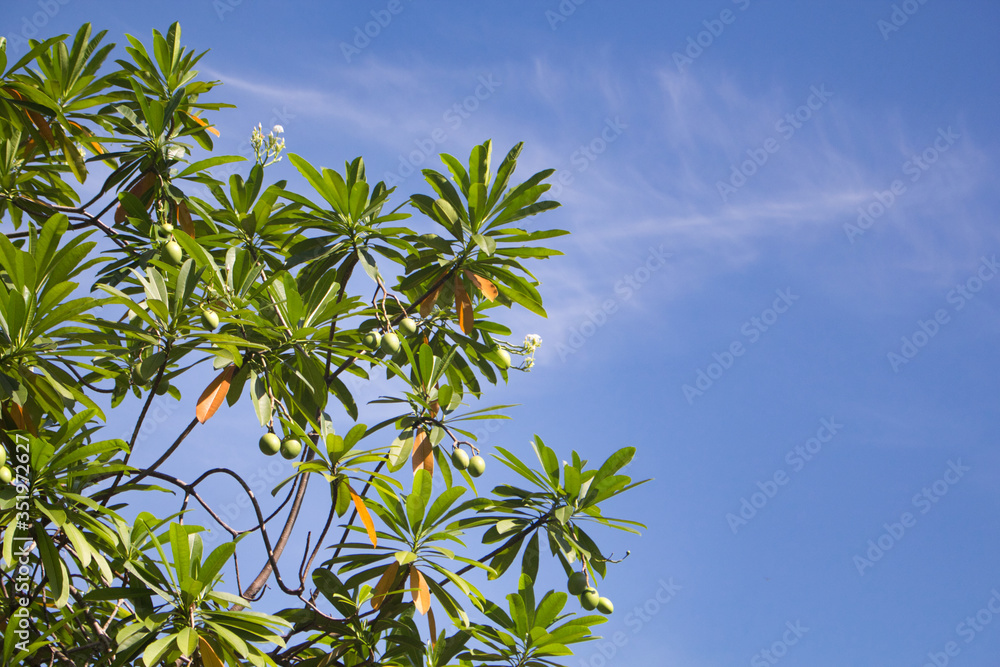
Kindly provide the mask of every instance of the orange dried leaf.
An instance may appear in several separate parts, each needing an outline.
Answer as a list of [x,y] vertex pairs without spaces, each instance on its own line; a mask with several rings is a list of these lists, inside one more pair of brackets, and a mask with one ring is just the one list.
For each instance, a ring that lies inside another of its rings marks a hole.
[[470,271],[465,270],[464,274],[480,291],[489,301],[493,301],[499,296],[499,290],[491,281]]
[[46,141],[51,145],[55,145],[55,140],[50,126],[46,120],[39,114],[35,112],[29,111],[27,113],[30,120],[37,128]]
[[377,536],[374,524],[370,514],[362,499],[349,487],[348,488],[351,498],[362,521],[367,531],[368,536],[374,547],[377,547]]
[[412,589],[412,596],[415,607],[422,615],[426,615],[430,608],[430,593],[428,585],[422,573],[416,568],[411,566],[410,571],[410,587]]
[[208,642],[203,637],[199,637],[199,651],[202,662],[205,667],[225,667],[225,665]]
[[419,312],[422,318],[429,316],[434,306],[441,288],[439,287],[430,294],[419,304]]
[[419,470],[424,469],[433,476],[434,466],[433,447],[425,430],[418,429],[415,434],[414,443],[412,453],[412,466],[414,474]]
[[471,335],[474,327],[474,318],[471,300],[466,291],[460,275],[456,275],[455,280],[455,304],[459,319],[459,326],[466,335]]
[[393,561],[387,568],[380,579],[373,592],[373,597],[371,602],[373,609],[378,609],[382,604],[386,595],[390,591],[398,573],[399,566],[397,561]]
[[183,231],[193,238],[195,237],[195,230],[192,218],[189,210],[185,202],[182,201],[177,208],[177,218],[180,226]]
[[10,417],[19,430],[23,430],[37,436],[37,430],[28,412],[23,407],[12,401],[9,408],[8,413]]
[[215,414],[225,398],[230,386],[230,382],[235,370],[235,366],[231,364],[224,369],[208,386],[199,398],[196,409],[196,415],[199,422],[204,423]]
[[435,647],[437,636],[436,627],[436,623],[432,609],[428,609],[428,618],[430,641],[431,648]]
[[188,116],[197,123],[216,136],[220,136],[220,132],[216,128],[209,125],[206,121],[199,117],[195,115],[188,113]]

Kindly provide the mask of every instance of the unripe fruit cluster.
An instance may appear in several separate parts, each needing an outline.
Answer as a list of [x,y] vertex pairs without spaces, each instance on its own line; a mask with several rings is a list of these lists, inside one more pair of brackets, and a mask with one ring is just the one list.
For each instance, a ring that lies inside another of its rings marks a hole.
[[459,446],[454,449],[451,456],[452,463],[456,469],[461,471],[467,470],[472,477],[479,477],[485,472],[486,464],[485,459],[478,454],[470,458],[468,454]]
[[301,442],[293,438],[288,438],[281,440],[274,432],[267,432],[259,439],[259,449],[266,455],[270,456],[280,452],[283,458],[288,459],[293,459],[301,453],[302,449]]
[[[363,342],[366,347],[372,350],[379,348],[388,355],[394,355],[401,349],[401,345],[398,334],[392,331],[389,331],[383,334],[377,331],[370,331],[363,338]],[[417,324],[412,318],[406,317],[399,323],[398,328],[405,336],[414,335],[417,331]]]
[[597,610],[606,615],[613,613],[614,607],[612,603],[608,598],[600,596],[596,588],[588,586],[587,575],[583,572],[576,572],[569,576],[567,587],[570,594],[578,596],[581,605],[585,610],[590,611]]

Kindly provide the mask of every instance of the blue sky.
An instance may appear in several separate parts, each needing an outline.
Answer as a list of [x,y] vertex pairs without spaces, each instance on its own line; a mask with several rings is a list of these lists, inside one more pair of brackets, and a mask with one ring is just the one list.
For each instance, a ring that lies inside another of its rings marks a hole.
[[[239,107],[216,115],[223,152],[244,153],[251,125],[282,123],[289,150],[329,167],[363,154],[370,174],[398,180],[402,194],[426,190],[408,168],[436,163],[429,153],[466,155],[473,144],[492,137],[497,153],[523,139],[523,176],[550,165],[566,175],[556,197],[564,206],[531,224],[572,230],[558,245],[567,255],[538,267],[550,319],[510,312],[515,337],[537,332],[544,340],[534,371],[490,392],[486,401],[521,404],[514,421],[493,426],[483,442],[524,451],[533,432],[565,456],[574,447],[594,459],[627,444],[640,448],[634,475],[656,479],[618,502],[615,512],[649,524],[642,538],[607,536],[616,553],[632,552],[600,587],[617,604],[602,641],[582,647],[568,665],[938,665],[994,666],[1000,642],[1000,567],[997,340],[1000,329],[997,132],[1000,5],[983,0],[763,2],[759,0],[622,3],[571,0],[509,3],[191,1],[174,3],[18,2],[5,3],[7,39],[43,23],[39,35],[73,31],[87,20],[117,41],[180,21],[187,46],[210,49],[201,71],[226,83],[216,96]],[[235,458],[244,472],[283,478],[256,457],[257,425],[237,408],[212,421],[186,451],[200,465],[220,456]],[[188,392],[182,404],[162,406],[163,424],[186,423],[197,392]],[[285,161],[270,171],[273,178],[297,176]],[[151,429],[150,444],[171,439],[168,429]],[[377,36],[354,41],[379,16]],[[233,502],[235,489],[218,489],[218,502]]]

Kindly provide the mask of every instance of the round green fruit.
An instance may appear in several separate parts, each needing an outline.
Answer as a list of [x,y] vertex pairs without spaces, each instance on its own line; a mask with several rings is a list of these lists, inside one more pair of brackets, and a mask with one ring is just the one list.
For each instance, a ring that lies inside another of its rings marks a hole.
[[461,470],[465,470],[469,468],[470,464],[470,457],[465,451],[460,448],[453,450],[451,457],[452,462],[456,469]]
[[13,479],[13,474],[11,469],[7,466],[2,466],[4,467],[0,467],[0,482],[7,484],[11,483]]
[[369,332],[364,336],[363,341],[366,347],[370,349],[374,349],[380,346],[382,337],[379,332]]
[[614,609],[613,603],[609,599],[605,597],[600,597],[596,606],[596,608],[601,614],[609,615],[613,613]]
[[383,335],[380,344],[381,348],[386,354],[393,355],[400,350],[400,342],[398,336],[392,332],[388,332]]
[[281,443],[280,450],[281,455],[286,459],[292,459],[296,457],[301,453],[302,447],[301,443],[297,439],[288,438]]
[[569,576],[567,587],[570,594],[576,596],[580,595],[587,589],[587,577],[585,573],[581,572],[575,572]]
[[499,358],[498,367],[502,369],[508,369],[511,364],[511,359],[510,355],[507,351],[503,349],[499,349],[497,354]]
[[279,437],[272,432],[267,432],[259,439],[259,449],[265,454],[269,456],[276,454],[281,448],[281,441]]
[[475,477],[479,477],[485,472],[486,462],[482,456],[476,455],[469,461],[468,469],[471,476]]
[[407,335],[414,335],[417,331],[417,325],[415,321],[409,317],[405,317],[399,324],[399,329],[403,331]]
[[174,228],[172,224],[168,223],[165,223],[161,225],[161,229],[164,233],[169,234],[173,231]]
[[164,245],[164,258],[172,264],[180,264],[183,258],[183,251],[180,245],[175,241],[172,240]]
[[600,597],[597,590],[592,587],[587,587],[579,597],[581,605],[585,610],[590,611],[595,610],[600,600]]
[[219,315],[214,311],[210,309],[202,310],[201,317],[201,322],[205,329],[214,330],[219,326]]

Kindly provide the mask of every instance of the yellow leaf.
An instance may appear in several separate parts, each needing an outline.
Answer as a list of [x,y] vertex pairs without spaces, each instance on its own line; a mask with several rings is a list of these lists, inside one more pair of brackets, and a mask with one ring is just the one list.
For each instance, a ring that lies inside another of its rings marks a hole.
[[188,115],[190,118],[216,136],[220,136],[220,132],[216,128],[209,126],[207,122],[201,118],[195,115],[188,113]]
[[377,537],[374,524],[370,514],[362,499],[349,487],[348,488],[351,498],[363,523],[364,523],[368,536],[374,547],[377,547]]
[[[88,144],[92,149],[95,155],[104,154],[106,151],[103,146],[97,141],[89,141]],[[78,130],[80,134],[90,138],[94,135],[77,123],[69,120],[69,124]]]
[[226,667],[222,661],[217,655],[211,646],[203,637],[199,637],[199,651],[204,667]]
[[422,615],[426,615],[430,608],[430,593],[428,585],[422,573],[416,567],[410,566],[410,587],[412,589],[412,597],[416,608]]
[[464,270],[464,274],[482,293],[489,301],[493,301],[499,296],[499,290],[491,281],[468,270]]
[[425,431],[421,429],[417,429],[415,433],[411,460],[414,474],[419,470],[423,469],[427,470],[433,477],[434,467],[433,447]]
[[460,276],[456,274],[455,279],[455,304],[459,319],[459,326],[466,335],[471,335],[473,331],[473,307]]
[[203,423],[213,416],[221,405],[230,387],[230,382],[235,370],[235,366],[231,364],[224,369],[208,386],[199,398],[196,409],[196,415],[200,423]]
[[390,590],[397,577],[399,567],[398,562],[393,561],[388,567],[380,579],[373,592],[373,597],[371,603],[373,609],[379,609],[383,602],[385,597]]

